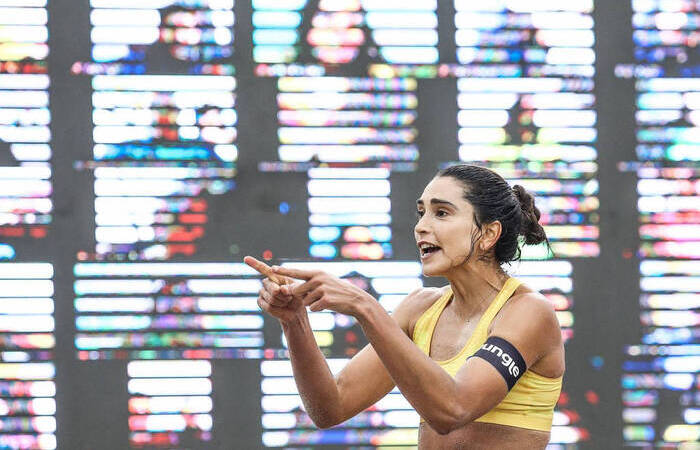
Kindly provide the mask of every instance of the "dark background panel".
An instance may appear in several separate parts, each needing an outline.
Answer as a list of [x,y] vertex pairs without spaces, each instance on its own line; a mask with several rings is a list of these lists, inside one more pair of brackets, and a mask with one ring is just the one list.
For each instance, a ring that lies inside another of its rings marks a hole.
[[[634,81],[614,78],[614,64],[631,61],[632,48],[629,6],[623,2],[597,2],[594,15],[596,23],[598,142],[601,209],[601,257],[574,261],[575,333],[567,348],[567,386],[591,434],[591,441],[580,448],[617,448],[621,446],[621,412],[619,380],[623,345],[640,341],[637,259],[622,257],[637,247],[635,175],[618,172],[617,161],[634,159]],[[26,250],[26,255],[52,262],[56,271],[57,405],[59,449],[122,448],[128,447],[126,371],[125,361],[78,362],[74,348],[73,266],[79,250],[94,248],[94,214],[93,177],[90,171],[76,170],[76,163],[92,158],[90,77],[71,75],[70,68],[75,61],[90,61],[89,7],[88,1],[52,0],[49,4],[51,98],[55,217],[47,247]],[[276,258],[292,258],[308,254],[306,172],[266,173],[258,170],[260,162],[277,160],[276,79],[254,77],[249,2],[237,2],[234,63],[236,67],[239,159],[235,190],[223,196],[211,198],[211,218],[197,260],[239,261],[242,256],[270,249]],[[414,202],[442,162],[457,160],[456,79],[420,79],[418,90],[419,165],[416,172],[391,174],[394,259],[414,259],[416,255],[413,240]],[[214,437],[210,448],[258,448],[260,444],[260,384],[259,361],[213,361]],[[439,2],[441,59],[454,63],[454,9],[449,2]],[[266,335],[279,336],[279,325],[266,319]],[[605,361],[600,369],[593,369],[591,358],[599,355]],[[600,401],[593,405],[585,399],[588,391],[596,392]],[[278,208],[282,201],[290,204],[290,213],[282,214]],[[428,279],[426,285],[442,285],[444,280]]]

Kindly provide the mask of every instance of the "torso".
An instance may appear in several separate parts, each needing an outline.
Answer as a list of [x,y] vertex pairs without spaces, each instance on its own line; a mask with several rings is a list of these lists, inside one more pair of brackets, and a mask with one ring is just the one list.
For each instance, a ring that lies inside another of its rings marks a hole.
[[[550,434],[546,432],[490,423],[472,422],[446,435],[440,435],[424,422],[421,422],[419,432],[419,449],[468,449],[472,450],[489,449],[545,449],[549,440]],[[466,321],[450,312],[449,303],[440,316],[433,332],[430,348],[430,358],[436,361],[444,361],[450,359],[462,350],[477,326],[481,316],[470,318]],[[541,375],[551,377],[560,376],[563,371],[563,347],[561,355],[551,355],[543,358],[530,368]],[[426,295],[425,310],[444,294],[446,288],[432,289]],[[511,297],[534,291],[521,284]],[[421,314],[418,314],[409,326],[409,337],[413,332],[413,327]],[[491,325],[497,321],[499,316],[507,308],[507,304],[496,316]]]
[[443,436],[439,434],[422,421],[419,430],[418,446],[422,450],[442,449],[461,450],[465,449],[474,450],[488,450],[497,449],[502,450],[545,449],[550,437],[550,433],[496,424],[474,422]]

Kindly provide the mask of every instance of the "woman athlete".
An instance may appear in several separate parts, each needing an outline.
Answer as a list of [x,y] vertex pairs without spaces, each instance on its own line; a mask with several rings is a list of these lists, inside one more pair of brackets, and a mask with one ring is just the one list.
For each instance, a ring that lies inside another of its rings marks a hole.
[[[505,274],[501,265],[519,259],[519,235],[529,245],[547,241],[544,231],[538,222],[540,214],[531,195],[520,186],[511,187],[492,170],[470,165],[456,165],[438,172],[417,201],[418,220],[414,230],[424,276],[444,276],[450,284],[442,288],[421,288],[408,295],[390,316],[373,297],[356,286],[323,272],[269,266],[248,256],[244,261],[266,276],[257,302],[262,309],[279,320],[286,337],[295,380],[307,412],[316,425],[322,429],[339,424],[371,406],[397,386],[421,417],[419,447],[425,449],[544,449],[548,443],[554,407],[559,396],[564,368],[564,352],[559,325],[552,306],[542,295]],[[351,359],[335,379],[313,337],[305,306],[312,311],[330,310],[356,317],[370,343]]]

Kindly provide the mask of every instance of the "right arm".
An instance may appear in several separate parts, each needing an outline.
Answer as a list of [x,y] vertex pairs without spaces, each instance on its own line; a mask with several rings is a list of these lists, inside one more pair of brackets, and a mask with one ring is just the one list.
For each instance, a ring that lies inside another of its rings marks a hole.
[[[395,384],[372,346],[368,345],[354,356],[336,378],[332,374],[315,340],[302,299],[291,296],[291,279],[281,280],[277,283],[265,278],[258,300],[259,306],[268,313],[279,320],[286,338],[295,381],[306,411],[314,423],[320,428],[327,428],[343,422],[374,404],[394,388]],[[426,309],[434,299],[429,290],[420,289],[408,295],[391,316],[408,335],[411,321]]]
[[368,345],[355,355],[341,372],[334,378],[314,338],[305,309],[294,321],[281,324],[286,337],[296,385],[307,412],[315,424],[320,428],[327,428],[343,422],[375,403],[393,389],[394,384],[373,348]]

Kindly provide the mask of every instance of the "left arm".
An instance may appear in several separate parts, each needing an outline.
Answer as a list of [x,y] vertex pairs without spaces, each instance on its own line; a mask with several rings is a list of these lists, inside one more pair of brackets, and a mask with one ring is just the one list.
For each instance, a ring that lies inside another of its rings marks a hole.
[[[329,309],[356,317],[368,339],[400,391],[428,424],[440,434],[446,434],[480,417],[501,402],[508,392],[506,381],[490,363],[478,357],[470,358],[453,379],[447,372],[418,348],[374,298],[359,288],[322,272],[310,272],[284,268],[276,268],[279,274],[307,280],[299,289],[306,295],[305,302],[314,311]],[[535,294],[524,294],[510,300],[507,310],[502,311],[501,316],[492,329],[491,334],[506,339],[521,353],[528,368],[544,356],[559,348],[561,338],[557,320],[553,310],[546,300]]]
[[[389,325],[386,312],[376,303],[366,302],[356,316],[363,329],[400,391],[434,430],[441,434],[446,434],[480,417],[498,405],[508,393],[506,381],[496,368],[482,358],[469,358],[454,379],[423,352],[404,334]],[[493,328],[491,335],[503,338],[510,342],[522,355],[527,367],[531,366],[547,353],[556,349],[560,333],[554,312],[546,301],[538,298],[536,294],[526,294],[510,300],[514,302]]]

